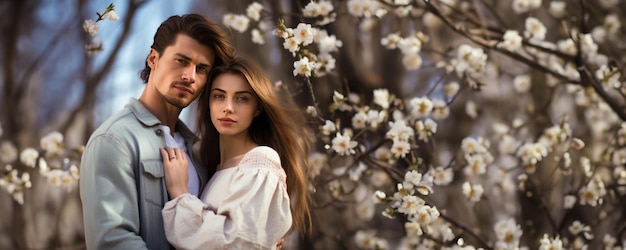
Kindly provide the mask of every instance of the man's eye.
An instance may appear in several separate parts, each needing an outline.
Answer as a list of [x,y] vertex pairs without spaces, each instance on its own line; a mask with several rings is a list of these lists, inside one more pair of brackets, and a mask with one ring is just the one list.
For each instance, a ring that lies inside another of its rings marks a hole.
[[187,64],[187,61],[183,59],[176,59],[176,62],[180,64]]
[[198,73],[207,74],[208,74],[209,70],[208,68],[204,67],[198,67],[197,70]]

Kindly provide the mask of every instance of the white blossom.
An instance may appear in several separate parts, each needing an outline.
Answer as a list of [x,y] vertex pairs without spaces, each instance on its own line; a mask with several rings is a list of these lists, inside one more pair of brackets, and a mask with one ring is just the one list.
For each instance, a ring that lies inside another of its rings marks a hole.
[[468,182],[464,182],[462,186],[462,193],[467,197],[469,201],[474,202],[478,202],[482,196],[484,192],[482,185],[478,184],[472,185],[472,184]]
[[356,17],[371,17],[378,14],[382,13],[378,13],[380,8],[376,0],[349,0],[347,3],[348,8],[348,12],[352,15]]
[[0,162],[5,163],[9,163],[13,162],[17,159],[18,155],[18,149],[9,141],[3,141],[0,145]]
[[559,1],[553,0],[555,1],[550,2],[549,12],[553,17],[557,18],[561,18],[566,16],[566,5],[565,1]]
[[426,117],[430,115],[433,109],[433,104],[431,100],[427,97],[413,97],[409,102],[410,108],[411,106],[411,111],[412,115],[416,118],[421,118]]
[[402,39],[402,37],[398,34],[400,33],[391,33],[381,39],[381,45],[382,45],[388,49],[393,49],[397,48],[399,43]]
[[118,21],[119,17],[115,11],[116,10],[109,10],[103,14],[101,18],[104,20]]
[[20,161],[25,165],[31,167],[35,167],[36,165],[36,161],[39,156],[39,152],[33,148],[29,148],[31,147],[24,149],[20,155]]
[[295,56],[295,54],[300,48],[300,46],[296,39],[293,37],[287,37],[283,43],[283,47],[289,51]]
[[551,238],[546,234],[544,234],[542,240],[541,238],[540,243],[539,250],[564,250],[563,243],[559,237]]
[[621,27],[621,22],[620,17],[614,14],[610,14],[605,17],[604,21],[603,26],[606,30],[608,34],[615,34],[620,31]]
[[445,85],[444,88],[444,93],[447,98],[451,98],[455,96],[458,92],[460,88],[460,87],[459,83],[455,81],[456,82],[451,82]]
[[557,41],[557,48],[562,52],[569,55],[575,55],[577,52],[577,46],[575,42],[570,38],[566,39]]
[[402,198],[402,200],[401,204],[398,208],[398,212],[403,213],[407,215],[411,215],[417,213],[420,207],[425,205],[425,201],[422,199],[416,196],[412,195],[407,195]]
[[496,245],[496,249],[502,249],[500,250],[511,249],[515,249],[519,248],[519,241],[523,233],[519,224],[518,225],[512,217],[508,219],[500,220],[495,223],[494,228],[496,235],[497,240]]
[[487,169],[487,163],[484,158],[482,154],[473,154],[471,155],[467,155],[466,154],[465,159],[467,163],[466,167],[464,169],[465,174],[470,175],[478,175],[485,174]]
[[431,119],[429,118],[424,121],[417,121],[415,125],[415,130],[418,134],[419,135],[419,139],[428,142],[429,138],[430,137],[437,132],[437,123]]
[[356,112],[352,118],[352,127],[356,129],[362,129],[366,127],[367,119],[367,115],[365,112],[362,111]]
[[564,198],[564,208],[567,209],[572,209],[576,202],[576,196],[572,195],[566,195]]
[[397,158],[401,158],[405,157],[407,153],[411,150],[411,148],[410,144],[406,141],[399,140],[395,140],[392,145],[391,150],[392,154]]
[[305,112],[306,110],[306,113],[312,116],[316,116],[318,115],[317,110],[314,106],[307,106]]
[[390,101],[390,98],[389,93],[387,89],[375,89],[373,92],[373,102],[378,105],[382,107],[380,108],[387,109],[389,108]]
[[40,147],[44,150],[45,150],[47,154],[52,155],[56,155],[60,154],[63,148],[63,136],[60,132],[55,131],[46,135],[40,139]]
[[519,93],[526,93],[529,91],[532,84],[531,79],[529,75],[523,74],[525,75],[519,75],[514,78],[513,82],[515,90]]
[[265,44],[265,41],[262,33],[257,29],[252,29],[251,31],[252,41],[253,43],[258,44]]
[[336,131],[337,131],[337,128],[335,123],[331,121],[327,120],[326,120],[324,125],[321,128],[322,134],[327,136]]
[[313,152],[313,153],[309,155],[308,160],[309,168],[308,173],[309,177],[314,178],[320,174],[322,169],[324,169],[327,165],[328,167],[328,155],[317,152]]
[[389,129],[387,133],[386,132],[386,137],[394,141],[408,141],[414,134],[415,133],[413,129],[407,125],[405,121],[399,120],[401,121],[393,122],[389,122]]
[[246,16],[255,21],[259,21],[261,16],[261,12],[263,11],[263,5],[257,2],[252,2],[246,9]]
[[299,23],[293,32],[294,32],[294,38],[297,43],[306,46],[312,43],[313,43],[315,37],[316,31],[310,24],[303,23]]
[[416,70],[420,68],[423,62],[421,56],[418,55],[420,54],[414,53],[407,53],[409,54],[404,54],[402,61],[404,66],[407,70]]
[[304,57],[299,60],[294,62],[293,76],[302,75],[306,77],[310,77],[311,76],[311,72],[315,69],[317,65],[315,61],[309,61],[308,57]]
[[538,19],[533,17],[528,17],[525,22],[525,37],[531,40],[538,41],[543,41],[547,32],[547,30],[543,23]]
[[507,30],[504,35],[503,38],[503,42],[497,45],[500,47],[510,51],[515,51],[521,47],[522,43],[522,38],[516,30]]
[[358,145],[358,141],[352,141],[349,135],[342,135],[341,133],[337,133],[335,138],[333,138],[332,143],[332,149],[340,155],[346,155],[355,154],[356,152],[354,148]]
[[83,21],[83,28],[89,35],[94,36],[96,35],[99,29],[99,25],[94,21],[90,19]]
[[454,175],[453,169],[451,168],[445,168],[440,166],[435,168],[431,170],[431,173],[433,177],[433,183],[436,185],[440,186],[444,186],[449,184],[452,182]]
[[374,152],[374,156],[376,159],[385,161],[391,158],[392,155],[390,149],[386,147],[380,147]]
[[441,120],[446,118],[448,117],[450,113],[450,109],[445,101],[442,100],[437,98],[433,98],[432,101],[433,105],[432,118],[437,120]]
[[591,181],[579,191],[579,204],[583,205],[587,204],[594,207],[602,203],[602,199],[606,194],[606,190],[604,186],[604,182],[599,178],[593,178]]
[[466,102],[465,109],[465,113],[470,117],[475,120],[478,116],[478,107],[474,101],[470,100]]
[[241,33],[245,32],[248,28],[250,22],[249,18],[243,15],[238,15],[229,13],[229,14],[224,15],[223,20],[224,25],[228,27],[232,28]]
[[318,44],[319,53],[324,54],[338,51],[343,45],[342,41],[338,40],[335,35],[329,35],[325,32],[319,32],[319,31],[316,33],[325,34],[320,37],[320,38],[316,39],[316,43]]
[[462,140],[461,144],[461,148],[465,154],[484,153],[486,154],[488,145],[485,144],[486,142],[483,138],[479,137],[480,138],[467,137]]

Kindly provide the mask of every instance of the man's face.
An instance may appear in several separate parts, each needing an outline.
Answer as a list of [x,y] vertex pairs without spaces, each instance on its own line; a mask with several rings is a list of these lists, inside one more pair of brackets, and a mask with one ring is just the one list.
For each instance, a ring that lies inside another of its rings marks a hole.
[[182,109],[189,105],[192,101],[196,99],[205,86],[207,81],[208,75],[213,65],[215,58],[215,54],[211,48],[201,44],[190,36],[178,33],[175,43],[165,48],[161,55],[156,50],[152,49],[148,57],[148,64],[151,69],[147,88],[154,88],[154,92],[160,95],[167,103]]

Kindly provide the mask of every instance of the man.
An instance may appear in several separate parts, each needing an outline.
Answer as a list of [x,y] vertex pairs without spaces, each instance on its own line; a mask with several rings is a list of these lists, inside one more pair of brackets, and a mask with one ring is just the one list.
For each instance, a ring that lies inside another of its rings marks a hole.
[[[206,84],[211,69],[232,59],[234,52],[233,46],[218,26],[196,13],[182,16],[173,16],[164,21],[157,30],[141,76],[146,85],[139,99],[131,99],[124,109],[106,120],[91,136],[84,151],[81,165],[80,194],[82,201],[87,249],[171,249],[164,233],[161,209],[169,199],[165,188],[163,166],[159,149],[167,146],[181,148],[186,153],[189,160],[189,191],[197,196],[209,178],[208,170],[190,154],[192,145],[197,139],[184,123],[178,119],[180,112],[199,96]],[[177,156],[169,155],[171,159]]]

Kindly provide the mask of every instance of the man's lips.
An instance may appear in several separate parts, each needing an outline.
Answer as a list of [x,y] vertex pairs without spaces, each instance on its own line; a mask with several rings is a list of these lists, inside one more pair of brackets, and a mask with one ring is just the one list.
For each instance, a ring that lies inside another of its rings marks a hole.
[[173,87],[183,92],[186,92],[193,95],[193,90],[191,90],[191,89],[184,86],[183,86],[177,85],[179,86],[175,86]]

